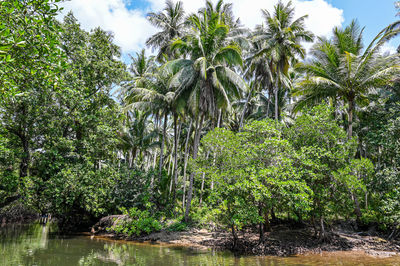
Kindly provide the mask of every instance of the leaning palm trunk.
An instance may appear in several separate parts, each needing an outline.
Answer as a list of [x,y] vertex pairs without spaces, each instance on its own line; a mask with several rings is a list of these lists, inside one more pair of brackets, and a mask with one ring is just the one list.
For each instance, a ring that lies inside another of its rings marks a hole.
[[[195,172],[193,170],[190,175],[188,193],[186,204],[185,217],[185,219],[186,223],[189,219],[189,214],[191,203],[193,191],[193,184]],[[193,148],[193,160],[197,159],[199,143],[200,141],[200,135],[204,118],[204,116],[202,113],[200,120],[200,122],[196,128],[194,143]]]
[[167,118],[167,113],[165,113],[164,120],[163,131],[161,143],[160,153],[159,170],[159,180],[161,183],[161,180],[163,164],[164,147],[166,135],[167,122],[168,116]]
[[182,206],[184,209],[185,205],[186,187],[186,173],[187,165],[189,154],[188,148],[189,148],[188,144],[189,142],[191,130],[192,124],[192,119],[190,119],[190,122],[189,127],[185,144],[184,166],[183,173],[184,174],[183,179],[183,191]]

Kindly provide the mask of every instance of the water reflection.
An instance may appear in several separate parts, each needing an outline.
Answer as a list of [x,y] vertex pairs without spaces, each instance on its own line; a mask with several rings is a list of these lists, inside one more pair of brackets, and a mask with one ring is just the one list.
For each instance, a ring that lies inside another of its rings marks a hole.
[[235,257],[231,253],[210,251],[201,252],[184,248],[118,241],[110,241],[98,238],[92,238],[88,236],[78,236],[62,237],[57,235],[54,228],[49,225],[44,226],[37,224],[26,226],[8,226],[0,229],[0,265],[49,265],[53,266],[76,265],[175,265],[183,266],[190,265],[232,265],[243,266],[256,265],[269,266],[292,265],[400,265],[400,258],[392,258],[380,259],[369,257],[359,253],[348,253],[301,256],[287,258],[265,257]]

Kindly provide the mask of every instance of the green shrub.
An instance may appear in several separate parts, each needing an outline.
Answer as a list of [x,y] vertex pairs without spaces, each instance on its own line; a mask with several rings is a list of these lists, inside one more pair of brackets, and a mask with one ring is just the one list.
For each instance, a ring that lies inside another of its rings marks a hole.
[[127,215],[128,217],[127,219],[121,220],[114,226],[110,229],[115,232],[118,233],[126,234],[130,236],[134,235],[139,236],[145,234],[149,234],[153,232],[161,230],[162,227],[159,221],[146,210],[142,211],[134,207],[128,210],[122,207],[123,214]]
[[188,228],[188,224],[184,223],[186,222],[181,221],[177,221],[171,224],[171,225],[167,227],[167,230],[173,232],[186,231]]

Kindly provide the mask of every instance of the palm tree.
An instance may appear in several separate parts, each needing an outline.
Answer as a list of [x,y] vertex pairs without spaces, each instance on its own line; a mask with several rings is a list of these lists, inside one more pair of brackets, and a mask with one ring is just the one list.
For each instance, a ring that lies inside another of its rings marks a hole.
[[161,31],[152,36],[146,41],[146,45],[151,47],[154,49],[159,49],[157,56],[157,61],[163,62],[165,56],[168,60],[174,57],[173,51],[170,49],[172,40],[178,38],[182,35],[182,31],[184,27],[184,14],[183,3],[179,0],[175,5],[172,1],[168,0],[166,2],[166,6],[161,12],[155,13],[152,12],[148,14],[147,18],[151,24],[160,29]]
[[128,112],[131,119],[127,124],[123,130],[119,134],[119,138],[120,142],[119,147],[125,154],[125,157],[128,163],[129,167],[132,167],[138,154],[143,156],[143,154],[149,149],[158,144],[158,143],[154,141],[157,137],[158,133],[151,125],[151,122],[148,120],[149,114],[148,112],[144,112],[137,110],[133,110],[133,112]]
[[279,86],[281,85],[288,84],[287,79],[288,71],[291,64],[296,61],[296,57],[298,56],[303,59],[305,56],[305,50],[300,43],[303,41],[309,42],[313,41],[313,34],[310,32],[305,30],[304,21],[307,16],[304,16],[294,19],[294,9],[290,0],[286,5],[280,0],[277,5],[275,5],[273,14],[271,14],[266,10],[262,10],[262,13],[265,20],[265,26],[261,25],[256,28],[255,41],[261,42],[261,46],[254,56],[256,58],[262,56],[269,58],[268,63],[265,67],[267,70],[269,67],[271,73],[273,73],[274,82],[275,118],[278,121],[279,113]]
[[332,99],[332,103],[338,99],[347,105],[348,127],[348,137],[351,138],[353,134],[353,117],[356,104],[363,104],[367,99],[367,95],[373,90],[390,84],[399,73],[399,65],[398,56],[394,55],[386,57],[382,56],[379,49],[390,37],[395,35],[396,31],[387,31],[386,29],[379,33],[365,50],[363,49],[362,38],[363,29],[361,29],[356,21],[352,21],[352,23],[344,29],[336,28],[333,31],[333,38],[328,40],[321,37],[312,49],[313,59],[310,63],[303,64],[299,64],[299,69],[304,71],[306,75],[297,85],[297,90],[296,95],[303,96],[296,104],[296,110],[305,105],[314,104],[324,99]]
[[[151,112],[162,117],[163,117],[163,127],[160,144],[159,178],[161,180],[162,171],[164,162],[164,150],[167,126],[168,122],[168,115],[173,113],[175,117],[175,93],[170,90],[168,82],[169,80],[168,72],[163,69],[159,69],[147,77],[143,83],[144,87],[136,87],[135,85],[128,87],[129,93],[125,96],[126,105],[125,109],[132,110],[141,110]],[[178,133],[174,132],[175,136]],[[176,132],[176,126],[174,128]]]
[[[166,64],[166,68],[178,70],[170,82],[170,86],[176,88],[176,95],[177,103],[188,102],[191,107],[197,115],[195,130],[195,138],[193,146],[193,159],[197,157],[198,148],[200,137],[200,131],[206,116],[211,118],[214,124],[218,109],[230,109],[232,99],[240,98],[242,91],[246,89],[246,85],[242,78],[233,70],[233,67],[242,65],[241,50],[239,46],[230,36],[230,27],[224,22],[229,22],[233,20],[231,13],[227,13],[230,9],[230,5],[224,5],[222,0],[219,0],[214,8],[210,1],[206,1],[206,8],[202,9],[196,14],[189,16],[187,22],[190,26],[191,30],[181,38],[176,40],[172,45],[172,51],[178,50],[181,53],[187,55],[189,59],[177,59]],[[187,221],[192,197],[192,190],[194,173],[191,173],[186,207],[185,218]]]
[[116,93],[117,97],[121,98],[122,102],[124,99],[130,92],[129,90],[134,87],[144,87],[147,80],[152,74],[156,70],[156,66],[155,61],[153,56],[147,57],[145,53],[145,49],[142,49],[140,53],[136,53],[136,57],[129,55],[132,61],[129,67],[129,72],[130,70],[131,77],[128,82],[119,88]]
[[[239,128],[243,127],[243,122],[246,113],[249,113],[247,109],[252,99],[254,104],[254,96],[260,93],[267,93],[268,97],[264,97],[263,99],[268,101],[268,107],[271,97],[272,93],[273,81],[271,61],[268,57],[264,56],[254,56],[262,47],[263,41],[250,36],[251,40],[251,47],[249,51],[250,56],[246,60],[246,70],[244,76],[247,80],[251,80],[250,90],[247,95],[246,101],[243,109],[239,124]],[[266,108],[267,112],[269,108]],[[268,111],[266,116],[268,117]]]

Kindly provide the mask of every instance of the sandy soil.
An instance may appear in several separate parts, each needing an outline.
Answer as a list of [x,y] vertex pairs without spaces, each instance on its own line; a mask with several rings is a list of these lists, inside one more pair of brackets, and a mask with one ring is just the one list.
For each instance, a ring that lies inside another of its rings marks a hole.
[[109,227],[119,219],[127,218],[123,216],[109,216],[101,219],[92,229],[91,234],[112,239],[120,239],[130,241],[135,241],[148,242],[180,246],[185,246],[198,249],[203,249],[230,250],[237,254],[248,255],[263,255],[286,256],[311,253],[335,252],[340,251],[361,252],[370,256],[381,257],[400,256],[400,240],[389,241],[376,235],[369,235],[365,232],[359,233],[343,230],[335,230],[331,232],[326,240],[322,241],[316,236],[311,228],[294,229],[289,227],[281,226],[272,227],[272,232],[265,233],[265,241],[260,243],[257,233],[249,231],[239,233],[239,239],[236,247],[233,247],[231,232],[223,231],[212,232],[205,229],[191,229],[187,231],[177,232],[163,231],[140,237],[131,237],[123,235],[112,234],[106,232],[105,228]]

